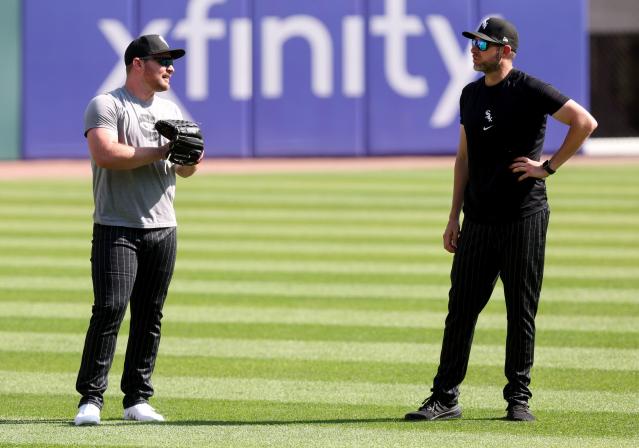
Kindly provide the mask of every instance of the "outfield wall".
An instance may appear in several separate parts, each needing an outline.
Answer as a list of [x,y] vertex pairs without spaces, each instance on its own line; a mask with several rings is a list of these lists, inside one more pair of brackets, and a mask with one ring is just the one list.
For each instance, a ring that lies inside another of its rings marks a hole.
[[[120,0],[108,2],[80,0],[23,0],[23,74],[21,139],[23,158],[86,158],[82,116],[88,101],[97,94],[122,85],[125,74],[122,55],[128,42],[138,34],[162,33],[173,47],[185,47],[188,56],[176,62],[170,98],[178,102],[188,116],[203,124],[209,157],[333,156],[444,154],[455,153],[458,136],[458,99],[462,86],[476,78],[469,54],[469,41],[461,36],[461,30],[475,29],[484,16],[499,14],[518,24],[521,46],[515,65],[548,81],[579,102],[587,105],[588,80],[586,0],[529,0],[516,2],[501,0],[229,0]],[[547,148],[555,149],[560,142],[559,125],[551,124]]]
[[3,44],[3,66],[0,72],[0,98],[2,98],[2,106],[0,110],[0,135],[2,135],[2,142],[0,146],[0,160],[14,160],[20,157],[20,145],[21,129],[20,125],[21,79],[21,19],[20,0],[4,0],[0,6],[0,40]]

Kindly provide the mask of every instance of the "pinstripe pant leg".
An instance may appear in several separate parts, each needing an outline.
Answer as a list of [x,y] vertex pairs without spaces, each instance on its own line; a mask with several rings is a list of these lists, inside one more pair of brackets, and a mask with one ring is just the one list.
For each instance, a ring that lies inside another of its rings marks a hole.
[[543,277],[544,259],[549,210],[545,210],[508,225],[504,238],[503,261],[501,276],[504,287],[508,321],[507,330],[505,372],[508,382],[503,391],[504,399],[510,402],[527,403],[532,394],[528,386],[531,380],[530,374],[534,358],[535,330],[535,317],[537,312]]
[[466,374],[475,327],[478,316],[489,300],[498,277],[497,255],[495,249],[494,236],[495,232],[493,226],[475,223],[465,218],[451,270],[451,286],[439,368],[433,383],[432,393],[439,398],[450,403],[456,403],[459,393],[459,386]]
[[144,241],[139,256],[139,269],[131,299],[131,321],[123,374],[120,386],[125,395],[122,403],[125,408],[147,401],[154,393],[151,378],[159,348],[162,311],[174,269],[176,253],[176,228],[164,228],[145,231]]
[[81,363],[76,383],[76,389],[82,396],[80,404],[92,403],[101,408],[103,404],[103,395],[108,385],[108,375],[114,356],[119,328],[124,317],[132,288],[134,284],[137,267],[136,249],[134,242],[133,230],[121,227],[103,226],[94,224],[91,260],[94,295],[94,303],[88,330],[86,336]]

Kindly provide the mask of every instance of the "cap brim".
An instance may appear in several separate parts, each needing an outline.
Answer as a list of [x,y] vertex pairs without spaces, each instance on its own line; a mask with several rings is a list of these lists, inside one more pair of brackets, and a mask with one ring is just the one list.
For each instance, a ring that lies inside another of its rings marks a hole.
[[489,42],[501,45],[504,45],[504,43],[490,37],[485,34],[477,32],[473,32],[465,31],[461,33],[465,37],[469,39],[473,39],[478,38],[486,41]]
[[158,54],[164,54],[169,53],[170,57],[173,59],[178,59],[184,56],[185,54],[185,50],[183,49],[171,49],[169,50],[162,51],[155,53],[153,53],[153,55]]
[[172,59],[178,59],[184,56],[185,54],[185,50],[181,49],[174,49],[170,51],[170,52]]

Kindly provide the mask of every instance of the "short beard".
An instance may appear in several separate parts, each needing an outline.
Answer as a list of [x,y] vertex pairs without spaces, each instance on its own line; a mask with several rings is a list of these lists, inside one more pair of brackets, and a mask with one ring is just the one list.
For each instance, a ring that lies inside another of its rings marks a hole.
[[475,71],[482,72],[485,74],[488,74],[499,71],[501,65],[502,57],[502,51],[500,47],[494,61],[481,63],[482,64],[474,64],[473,68]]
[[479,64],[475,64],[473,67],[475,71],[482,72],[485,74],[487,74],[495,72],[499,70],[501,64],[501,60],[496,62],[488,62]]

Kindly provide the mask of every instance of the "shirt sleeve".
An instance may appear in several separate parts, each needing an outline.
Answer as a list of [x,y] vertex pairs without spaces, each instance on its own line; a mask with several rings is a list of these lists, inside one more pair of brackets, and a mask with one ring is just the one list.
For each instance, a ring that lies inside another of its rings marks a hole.
[[116,104],[112,97],[108,95],[99,95],[91,100],[85,111],[84,118],[84,133],[85,137],[90,129],[95,128],[103,128],[111,130],[117,135],[117,130],[118,116]]
[[551,115],[558,111],[564,104],[570,100],[570,98],[566,96],[553,86],[547,83],[530,76],[528,84],[535,97],[537,105],[542,113]]

